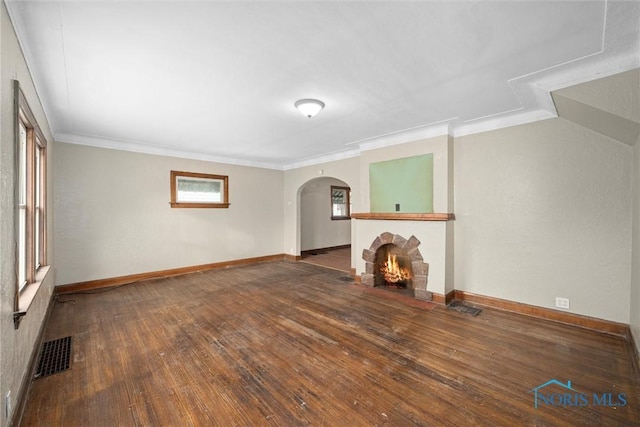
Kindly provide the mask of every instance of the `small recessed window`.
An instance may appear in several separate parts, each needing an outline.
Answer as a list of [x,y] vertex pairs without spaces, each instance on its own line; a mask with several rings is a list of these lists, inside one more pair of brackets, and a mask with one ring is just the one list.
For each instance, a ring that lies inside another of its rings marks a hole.
[[187,172],[171,171],[171,207],[176,208],[229,208],[228,181],[228,176]]
[[350,187],[345,187],[331,186],[331,220],[341,220],[350,219]]

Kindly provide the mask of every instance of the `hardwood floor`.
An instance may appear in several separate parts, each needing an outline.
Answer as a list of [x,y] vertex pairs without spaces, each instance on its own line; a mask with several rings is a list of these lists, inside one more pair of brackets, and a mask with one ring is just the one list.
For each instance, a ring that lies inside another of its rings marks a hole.
[[[146,281],[95,294],[60,295],[45,331],[45,340],[73,336],[72,369],[33,381],[21,425],[26,426],[323,426],[411,426],[518,426],[637,425],[640,415],[640,387],[628,343],[623,338],[486,308],[476,318],[429,303],[407,304],[400,297],[386,298],[384,292],[374,292],[344,280],[343,272],[303,263],[266,263]],[[553,379],[563,383],[570,381],[571,393],[556,384],[538,392],[556,393],[551,401],[586,405],[534,405],[533,389]],[[604,393],[613,393],[613,404],[623,392],[626,406],[604,406]],[[594,392],[600,399],[593,403]]]
[[351,246],[347,247],[343,247],[309,251],[303,251],[301,254],[301,261],[334,269],[347,272],[351,272]]

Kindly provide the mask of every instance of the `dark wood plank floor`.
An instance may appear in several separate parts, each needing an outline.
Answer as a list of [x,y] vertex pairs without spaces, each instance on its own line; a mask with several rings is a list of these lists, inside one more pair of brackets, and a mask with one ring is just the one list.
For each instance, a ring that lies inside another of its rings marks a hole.
[[[55,306],[45,332],[46,340],[73,336],[73,362],[70,370],[33,381],[22,421],[23,426],[347,426],[454,426],[469,425],[492,426],[630,426],[640,421],[640,389],[627,342],[621,338],[490,309],[475,317],[428,303],[415,306],[347,282],[343,272],[302,263],[277,262],[260,264],[141,282],[101,293],[61,296]],[[574,406],[535,405],[532,389],[552,379],[570,383],[577,393],[616,393],[625,393],[627,405],[614,407],[593,404]]]
[[309,251],[303,251],[301,254],[301,261],[334,269],[347,272],[351,271],[351,246],[345,247],[333,248]]

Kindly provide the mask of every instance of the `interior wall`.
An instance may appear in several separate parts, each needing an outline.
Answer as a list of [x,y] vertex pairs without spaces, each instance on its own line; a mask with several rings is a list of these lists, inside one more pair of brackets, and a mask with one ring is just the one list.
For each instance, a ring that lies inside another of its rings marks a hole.
[[631,262],[631,216],[632,148],[562,119],[558,118],[499,130],[455,138],[456,221],[455,228],[455,287],[460,290],[555,309],[555,297],[570,298],[570,312],[625,323],[629,323],[629,306]]
[[[55,183],[56,211],[55,232],[56,252],[55,263],[58,270],[57,284],[63,284],[233,260],[278,254],[282,254],[283,218],[282,193],[283,171],[223,164],[97,148],[63,143],[57,143],[54,167],[56,171]],[[229,195],[230,207],[226,209],[170,208],[170,170],[228,175],[229,179]]]
[[[54,280],[54,272],[50,270],[26,315],[22,319],[19,329],[15,330],[13,319],[16,273],[14,221],[15,210],[14,193],[15,155],[14,122],[14,99],[13,80],[19,80],[23,92],[40,128],[48,142],[47,155],[50,166],[54,149],[50,130],[7,12],[5,2],[0,2],[0,236],[0,335],[0,388],[1,404],[0,426],[5,426],[14,414],[21,391],[20,386],[28,374],[28,365],[35,351],[52,292]],[[47,186],[49,190],[48,209],[48,230],[51,231],[51,225],[53,200],[51,196],[53,170],[49,167],[47,179]],[[12,401],[9,416],[5,417],[7,393]],[[50,260],[53,255],[52,238],[49,232],[48,251]]]
[[630,309],[630,327],[633,334],[638,351],[640,354],[640,136],[633,148],[633,224],[632,247],[632,263],[631,286]]
[[318,178],[305,184],[300,194],[300,216],[301,238],[301,251],[347,245],[351,244],[351,220],[331,220],[331,186],[348,186],[345,182],[332,178]]

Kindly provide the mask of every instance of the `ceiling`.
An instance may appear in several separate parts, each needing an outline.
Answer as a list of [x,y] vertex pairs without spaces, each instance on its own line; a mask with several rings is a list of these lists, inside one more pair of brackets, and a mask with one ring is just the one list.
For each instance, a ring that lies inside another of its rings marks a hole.
[[[456,1],[452,2],[344,1],[321,2],[305,1],[61,1],[5,0],[56,141],[278,169],[287,169],[356,155],[359,151],[447,133],[458,136],[557,116],[551,91],[640,67],[640,2],[602,1]],[[320,98],[327,106],[315,117],[307,119],[293,107],[300,98]]]

